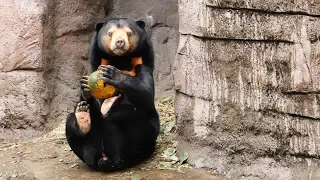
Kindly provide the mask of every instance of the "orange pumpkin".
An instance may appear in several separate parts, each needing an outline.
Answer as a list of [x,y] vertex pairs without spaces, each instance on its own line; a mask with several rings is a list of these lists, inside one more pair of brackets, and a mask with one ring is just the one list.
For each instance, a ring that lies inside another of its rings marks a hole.
[[104,81],[101,79],[100,79],[102,75],[102,71],[101,70],[97,70],[90,75],[88,79],[88,85],[91,95],[98,99],[107,99],[114,96],[118,93],[118,91],[114,86],[110,85],[104,85]]
[[[102,72],[101,70],[97,70],[90,75],[88,79],[88,84],[91,95],[98,99],[107,99],[116,95],[119,93],[119,90],[114,87],[115,86],[109,85],[104,85],[104,81],[101,79],[99,78],[102,76]],[[142,57],[134,57],[136,58],[132,58],[131,65],[132,63],[132,67],[131,71],[127,71],[123,70],[122,72],[131,76],[135,76],[136,74],[135,69],[136,65],[141,64],[142,64]],[[101,59],[101,64],[104,65],[109,65],[110,63],[109,61],[105,59]]]

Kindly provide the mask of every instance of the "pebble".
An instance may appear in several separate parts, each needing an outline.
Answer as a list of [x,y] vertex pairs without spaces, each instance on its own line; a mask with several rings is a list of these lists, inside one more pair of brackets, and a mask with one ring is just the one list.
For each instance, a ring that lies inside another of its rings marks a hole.
[[78,163],[73,165],[69,168],[73,168],[80,165]]

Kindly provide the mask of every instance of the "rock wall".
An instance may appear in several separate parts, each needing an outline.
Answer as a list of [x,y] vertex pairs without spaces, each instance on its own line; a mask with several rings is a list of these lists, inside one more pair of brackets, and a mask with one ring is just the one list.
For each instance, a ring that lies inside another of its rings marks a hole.
[[48,52],[46,58],[48,62],[45,71],[45,79],[49,90],[50,88],[49,100],[50,98],[48,115],[46,127],[54,127],[56,124],[65,120],[68,113],[72,112],[75,105],[79,99],[80,85],[79,81],[81,77],[89,72],[89,54],[90,42],[96,22],[100,21],[104,16],[103,0],[90,1],[84,0],[71,0],[67,1],[63,0],[58,0],[53,3],[48,13],[50,17],[48,27],[49,31],[50,45],[46,48]]
[[318,80],[320,73],[319,62],[320,43],[319,39],[320,17],[320,2],[311,0],[305,1],[300,0],[290,1],[277,0],[273,1],[240,1],[182,0],[179,5],[180,23],[180,42],[174,71],[175,87],[177,91],[175,109],[177,119],[180,142],[180,152],[188,151],[190,155],[189,162],[198,167],[206,167],[213,168],[221,173],[246,179],[258,178],[270,179],[320,179],[320,173],[318,169],[320,152],[320,139],[319,84]]
[[2,25],[0,29],[0,81],[0,133],[0,139],[21,139],[36,136],[44,130],[50,129],[59,123],[65,121],[66,115],[71,111],[78,100],[79,88],[79,79],[89,71],[89,46],[94,30],[95,24],[103,21],[106,17],[126,17],[139,18],[148,22],[148,31],[153,41],[156,52],[156,67],[155,74],[157,95],[172,91],[173,83],[171,69],[178,42],[178,18],[177,13],[178,1],[168,1],[163,4],[155,0],[150,2],[136,1],[127,1],[97,0],[93,1],[83,0],[59,0],[55,1],[43,0],[18,0],[16,1],[6,1],[0,5],[0,21]]
[[48,105],[46,102],[48,99],[48,90],[45,84],[44,79],[45,60],[43,58],[44,52],[42,47],[45,45],[43,21],[46,17],[46,13],[48,9],[47,3],[40,0],[32,0],[28,1],[22,0],[16,1],[8,1],[1,3],[0,8],[1,12],[0,19],[1,24],[0,31],[0,93],[0,126],[2,130],[0,133],[0,138],[6,135],[8,136],[23,137],[29,131],[25,130],[17,132],[11,133],[13,130],[6,131],[7,128],[18,129],[26,129],[30,127],[38,129],[44,125],[47,114]]

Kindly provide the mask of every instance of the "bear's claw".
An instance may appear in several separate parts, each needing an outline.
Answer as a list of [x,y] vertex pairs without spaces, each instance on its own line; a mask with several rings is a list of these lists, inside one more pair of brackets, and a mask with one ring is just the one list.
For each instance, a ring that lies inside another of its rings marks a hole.
[[90,76],[83,76],[80,80],[81,87],[82,93],[82,94],[85,100],[89,100],[91,98],[91,94],[88,86],[88,77]]

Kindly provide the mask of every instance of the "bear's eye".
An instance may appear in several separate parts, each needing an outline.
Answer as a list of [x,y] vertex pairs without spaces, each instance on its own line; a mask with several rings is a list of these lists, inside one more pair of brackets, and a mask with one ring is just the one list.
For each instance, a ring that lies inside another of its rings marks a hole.
[[131,37],[132,36],[132,32],[127,32],[128,37]]
[[108,32],[108,36],[109,34],[110,38],[113,34],[113,32]]

